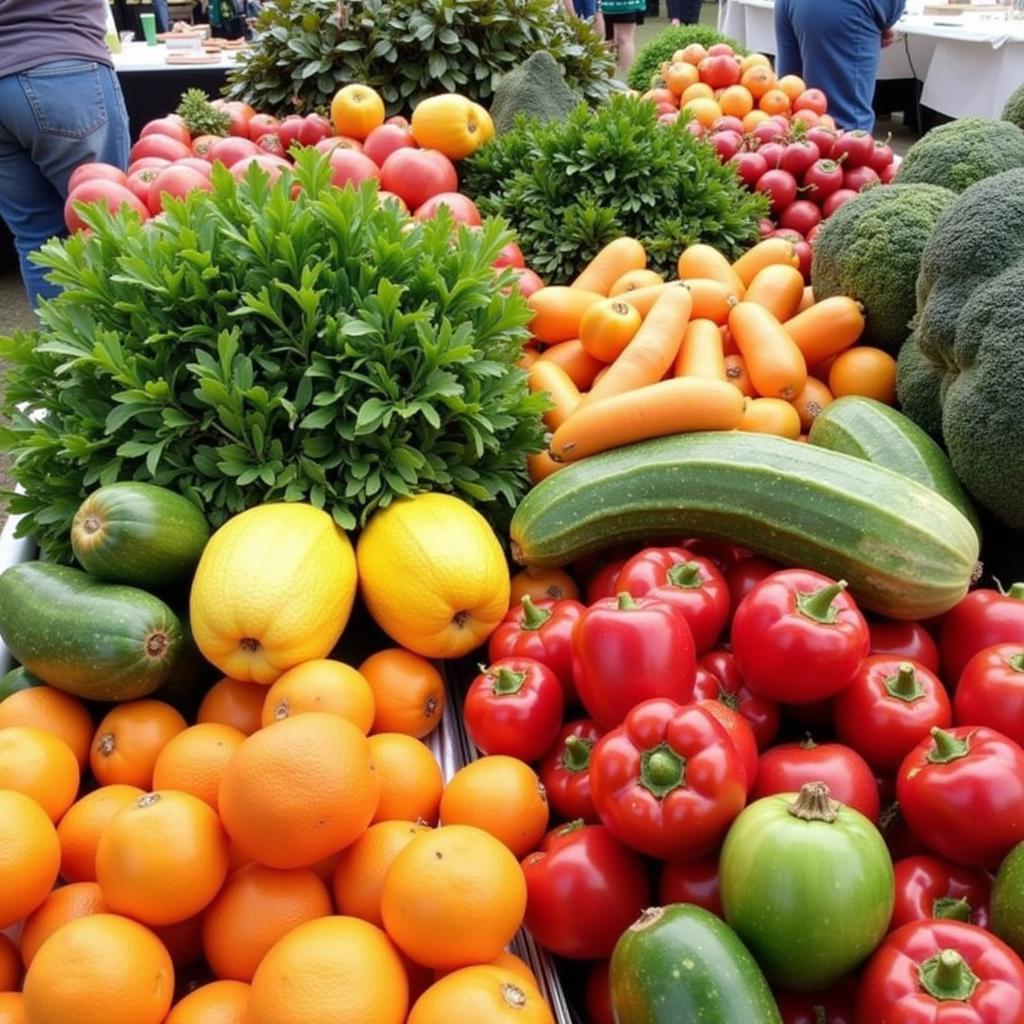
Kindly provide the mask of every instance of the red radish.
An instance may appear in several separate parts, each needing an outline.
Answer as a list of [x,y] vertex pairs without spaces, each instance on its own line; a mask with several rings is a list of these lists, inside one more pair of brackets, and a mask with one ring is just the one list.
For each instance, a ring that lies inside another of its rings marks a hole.
[[803,183],[808,192],[808,197],[815,201],[820,202],[843,186],[843,169],[838,163],[829,159],[820,159],[804,174]]
[[768,164],[761,153],[754,151],[744,151],[736,154],[729,161],[735,168],[740,179],[748,189],[753,189],[760,177],[769,169]]
[[679,108],[673,104],[666,102],[659,102],[656,106],[656,110],[659,116],[662,116],[666,114],[678,113]]
[[515,268],[525,268],[525,260],[519,246],[514,242],[509,242],[501,251],[492,266],[499,268],[507,266]]
[[824,202],[822,207],[822,211],[825,218],[831,217],[842,205],[854,198],[858,194],[855,190],[847,188],[841,188],[827,197]]
[[363,151],[366,155],[380,166],[384,161],[395,149],[407,147],[415,149],[417,145],[410,130],[397,125],[384,124],[371,131],[363,143]]
[[895,179],[899,169],[899,165],[895,163],[892,163],[883,170],[880,175],[880,180],[882,184],[890,184]]
[[808,200],[797,199],[782,211],[779,217],[780,228],[795,230],[803,237],[822,221],[822,210],[814,203]]
[[298,140],[302,145],[313,146],[322,139],[334,135],[333,123],[321,115],[313,113],[305,116],[298,134]]
[[821,227],[820,224],[816,226],[807,234],[806,239],[807,243],[812,246],[820,231]]
[[745,134],[745,129],[742,120],[737,117],[729,115],[725,115],[716,119],[711,126],[711,131],[716,132],[726,130],[734,131],[741,135]]
[[787,115],[779,113],[771,115],[768,120],[777,123],[787,136],[791,133],[791,122]]
[[271,132],[275,132],[279,124],[278,119],[272,115],[264,114],[256,114],[250,119],[248,127],[249,137],[252,141],[257,142],[261,136]]
[[703,138],[706,133],[703,125],[699,122],[695,120],[691,120],[685,123],[685,129],[698,138]]
[[363,153],[350,148],[338,147],[331,152],[329,160],[331,168],[331,183],[339,187],[350,184],[354,187],[369,179],[380,179],[380,170],[377,164]]
[[288,116],[281,121],[277,128],[277,133],[286,152],[289,150],[292,144],[298,141],[298,137],[304,121],[301,115],[288,115]]
[[891,146],[887,142],[875,141],[872,156],[867,164],[879,174],[893,162],[894,154]]
[[801,93],[793,103],[793,111],[809,110],[820,116],[826,113],[827,107],[827,97],[820,89],[808,89]]
[[868,165],[873,152],[875,143],[873,137],[865,131],[857,130],[843,133],[837,138],[832,154],[833,158],[837,160],[845,158],[844,163],[846,167],[858,167]]
[[762,144],[767,143],[784,140],[785,136],[785,132],[781,129],[778,123],[769,119],[756,125],[750,134]]
[[678,121],[679,114],[678,110],[659,114],[657,121],[661,124],[669,125],[674,124]]
[[837,136],[837,133],[827,127],[819,126],[815,126],[806,131],[805,138],[809,141],[814,143],[818,148],[822,158],[827,159],[833,158],[834,148]]
[[776,224],[772,219],[765,217],[759,223],[759,233],[762,238],[770,237],[776,229]]
[[513,273],[517,275],[519,288],[524,297],[528,297],[536,291],[545,286],[544,282],[532,269],[526,268],[511,268]]
[[820,157],[820,152],[815,144],[806,140],[798,140],[786,145],[781,162],[781,167],[800,179]]
[[741,134],[729,130],[712,133],[711,142],[715,148],[721,161],[726,162],[738,153],[742,144]]
[[872,185],[877,185],[880,181],[879,175],[868,165],[848,167],[844,172],[843,187],[851,189],[858,192]]
[[773,169],[766,172],[758,181],[755,187],[756,191],[768,195],[771,201],[772,212],[776,214],[794,201],[797,193],[797,181],[791,174],[780,169]]
[[710,54],[709,50],[709,56],[700,62],[698,69],[701,81],[715,89],[723,89],[739,83],[742,74],[739,63],[732,53]]
[[781,167],[786,148],[784,144],[780,142],[769,142],[760,146],[757,151],[765,161],[769,169],[773,169]]
[[780,229],[773,232],[770,237],[778,237],[785,238],[793,243],[794,250],[799,260],[798,268],[806,281],[810,277],[812,253],[811,246],[800,232],[792,229]]

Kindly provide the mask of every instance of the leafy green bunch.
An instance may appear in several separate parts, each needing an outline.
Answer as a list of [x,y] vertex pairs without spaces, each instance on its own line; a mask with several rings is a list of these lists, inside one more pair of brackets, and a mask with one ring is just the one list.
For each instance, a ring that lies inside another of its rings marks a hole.
[[627,77],[629,86],[641,92],[651,88],[653,78],[658,75],[662,64],[670,60],[675,52],[695,43],[707,48],[717,43],[725,43],[731,45],[737,54],[746,55],[748,51],[736,40],[704,25],[672,26],[660,33],[639,51]]
[[601,101],[609,92],[615,64],[602,41],[586,22],[570,16],[550,0],[341,0],[279,0],[265,7],[258,20],[256,38],[229,79],[229,96],[251,103],[256,109],[280,115],[326,109],[338,87],[357,81],[380,91],[390,114],[407,111],[423,97],[454,90],[487,105],[501,76],[541,49],[550,53],[563,71],[570,86],[589,101]]
[[447,215],[426,223],[411,222],[392,202],[380,206],[372,183],[357,192],[331,186],[329,165],[321,155],[309,150],[274,186],[257,166],[238,184],[224,168],[214,167],[213,190],[169,201],[163,221],[141,224],[134,214],[93,207],[85,216],[92,233],[46,244],[37,260],[65,290],[41,309],[43,329],[0,340],[0,357],[10,361],[6,393],[8,424],[0,433],[0,445],[13,455],[13,476],[26,493],[10,497],[12,511],[27,514],[20,531],[38,537],[48,557],[68,557],[67,531],[76,509],[89,488],[119,480],[143,480],[176,489],[197,503],[215,525],[247,507],[269,500],[308,501],[331,512],[341,527],[353,528],[397,496],[426,491],[453,492],[502,521],[528,486],[524,456],[542,449],[544,397],[530,394],[518,365],[530,312],[507,269],[497,276],[491,264],[510,237],[502,223],[491,221],[478,231],[455,227]]
[[518,242],[532,268],[550,283],[568,283],[604,245],[625,233],[643,242],[654,270],[673,275],[680,250],[698,241],[710,244],[732,259],[758,239],[758,221],[767,214],[767,200],[744,189],[731,168],[721,163],[712,147],[697,139],[681,124],[660,125],[653,103],[621,94],[594,111],[581,104],[566,121],[543,123],[519,117],[514,128],[484,146],[465,162],[463,190],[475,198],[482,212],[503,217],[515,228]]

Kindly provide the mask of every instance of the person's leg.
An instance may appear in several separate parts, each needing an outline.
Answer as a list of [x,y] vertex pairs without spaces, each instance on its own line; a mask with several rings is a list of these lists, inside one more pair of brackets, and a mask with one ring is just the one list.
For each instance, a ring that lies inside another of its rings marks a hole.
[[155,16],[155,21],[156,31],[159,33],[169,32],[171,28],[171,22],[168,4],[168,0],[152,0],[153,12]]
[[618,57],[618,69],[621,74],[626,74],[631,67],[635,56],[635,39],[636,23],[617,22],[614,26],[614,34]]
[[776,0],[774,11],[774,25],[777,49],[776,58],[776,71],[780,77],[790,74],[803,75],[803,62],[799,43],[791,19],[791,8],[796,0]]
[[683,19],[685,5],[684,0],[667,0],[666,4],[667,12],[670,22],[673,26],[677,26],[681,24]]
[[683,24],[689,25],[698,24],[700,19],[702,4],[702,0],[680,0],[679,4],[680,12],[680,19]]
[[588,21],[594,18],[596,11],[596,0],[573,0],[573,6],[577,17]]

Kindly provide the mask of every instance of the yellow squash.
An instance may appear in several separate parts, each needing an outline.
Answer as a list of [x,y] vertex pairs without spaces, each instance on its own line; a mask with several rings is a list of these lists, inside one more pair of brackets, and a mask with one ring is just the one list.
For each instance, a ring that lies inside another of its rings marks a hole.
[[291,666],[329,655],[349,619],[356,588],[356,565],[351,543],[327,513],[303,503],[275,503],[260,506],[235,516],[214,533],[204,551],[194,578],[190,602],[191,627],[197,644],[204,657],[231,678],[269,685]]
[[489,113],[482,107],[459,94],[449,93],[428,98],[420,102],[412,113],[411,130],[417,144],[423,148],[438,150],[453,160],[462,159],[470,155],[493,136],[493,125]]

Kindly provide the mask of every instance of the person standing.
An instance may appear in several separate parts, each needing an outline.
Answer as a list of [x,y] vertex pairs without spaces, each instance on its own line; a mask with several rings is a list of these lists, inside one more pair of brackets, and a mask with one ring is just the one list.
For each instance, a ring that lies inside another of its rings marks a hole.
[[702,4],[702,0],[667,0],[667,9],[670,22],[674,27],[683,24],[689,25],[699,23]]
[[29,254],[53,236],[66,235],[63,213],[70,173],[80,164],[98,160],[126,168],[130,149],[128,116],[107,45],[107,0],[0,0],[0,215],[14,236],[24,283],[34,306],[41,297],[53,297],[60,289],[44,279],[45,271],[28,261]]
[[170,31],[172,26],[170,16],[168,0],[152,0],[153,9],[156,33],[165,33]]
[[605,37],[611,40],[617,55],[617,70],[620,75],[625,75],[632,65],[635,55],[635,33],[637,25],[643,24],[647,7],[646,0],[598,0],[598,12],[603,18]]
[[775,0],[774,19],[777,47],[777,71],[780,76],[795,74],[804,79],[810,87],[822,89],[828,98],[829,110],[840,128],[871,131],[874,126],[873,97],[882,48],[894,42],[893,27],[903,12],[904,0]]

